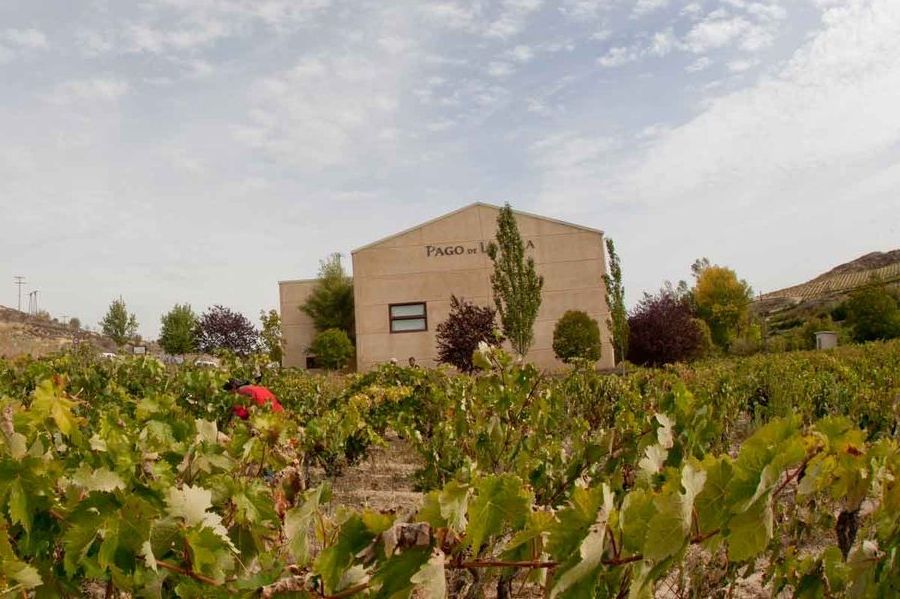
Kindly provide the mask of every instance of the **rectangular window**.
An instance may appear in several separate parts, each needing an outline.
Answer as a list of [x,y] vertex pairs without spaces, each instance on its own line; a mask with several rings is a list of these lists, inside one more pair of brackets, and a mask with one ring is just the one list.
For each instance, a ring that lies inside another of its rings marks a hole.
[[390,328],[391,333],[418,332],[427,330],[427,317],[426,304],[422,302],[413,303],[393,304],[389,306]]

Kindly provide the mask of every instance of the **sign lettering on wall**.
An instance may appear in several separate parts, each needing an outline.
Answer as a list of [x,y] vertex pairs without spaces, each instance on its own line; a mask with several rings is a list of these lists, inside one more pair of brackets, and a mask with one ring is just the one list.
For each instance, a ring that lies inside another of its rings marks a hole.
[[[427,257],[470,255],[482,253],[487,253],[488,242],[482,241],[475,245],[443,245],[439,246],[433,245],[427,245],[425,248]],[[536,246],[532,240],[526,240],[525,245],[526,249],[532,249]]]

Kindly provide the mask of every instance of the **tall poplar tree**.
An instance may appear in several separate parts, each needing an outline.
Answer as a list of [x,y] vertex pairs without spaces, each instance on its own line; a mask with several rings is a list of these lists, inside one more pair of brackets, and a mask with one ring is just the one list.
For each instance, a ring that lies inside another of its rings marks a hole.
[[606,291],[606,302],[610,311],[607,323],[613,335],[613,343],[616,363],[622,361],[627,354],[629,332],[628,323],[628,317],[625,305],[624,290],[620,260],[611,237],[606,239],[607,256],[609,267],[609,273],[603,275]]
[[537,275],[533,258],[525,256],[525,246],[518,229],[512,209],[508,203],[500,210],[497,221],[496,242],[491,242],[488,247],[488,254],[494,264],[494,270],[490,278],[496,307],[499,315],[503,333],[509,340],[514,350],[521,356],[525,356],[533,341],[533,328],[542,300],[541,293],[544,281],[542,276]]

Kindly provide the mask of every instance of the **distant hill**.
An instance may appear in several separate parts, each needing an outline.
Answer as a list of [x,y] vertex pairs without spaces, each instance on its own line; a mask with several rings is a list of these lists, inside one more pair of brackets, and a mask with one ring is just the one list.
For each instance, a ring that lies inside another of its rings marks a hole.
[[72,346],[76,342],[86,342],[104,351],[115,351],[115,343],[96,333],[72,329],[64,324],[33,316],[17,310],[0,306],[0,357],[8,358],[28,354],[35,356],[44,356]]
[[836,267],[804,283],[779,290],[763,294],[754,301],[754,311],[769,318],[777,315],[777,320],[789,321],[794,316],[811,314],[829,305],[836,304],[845,299],[856,289],[864,285],[876,277],[887,284],[900,286],[900,249],[886,252],[873,252]]

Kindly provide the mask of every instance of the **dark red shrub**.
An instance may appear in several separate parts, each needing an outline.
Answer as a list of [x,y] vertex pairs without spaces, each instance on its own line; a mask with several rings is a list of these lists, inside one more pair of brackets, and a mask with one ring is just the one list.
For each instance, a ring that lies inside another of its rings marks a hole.
[[496,328],[495,319],[496,312],[493,308],[479,306],[451,295],[451,310],[448,318],[437,326],[437,344],[438,362],[452,365],[463,372],[471,372],[475,369],[471,358],[479,343],[483,341],[491,345],[499,345],[502,340]]
[[669,289],[662,289],[657,295],[646,295],[633,311],[628,320],[630,332],[628,354],[628,360],[636,364],[649,365],[658,365],[681,361],[686,361],[699,357],[703,352],[706,345],[702,328],[692,312],[688,297],[677,293]]

